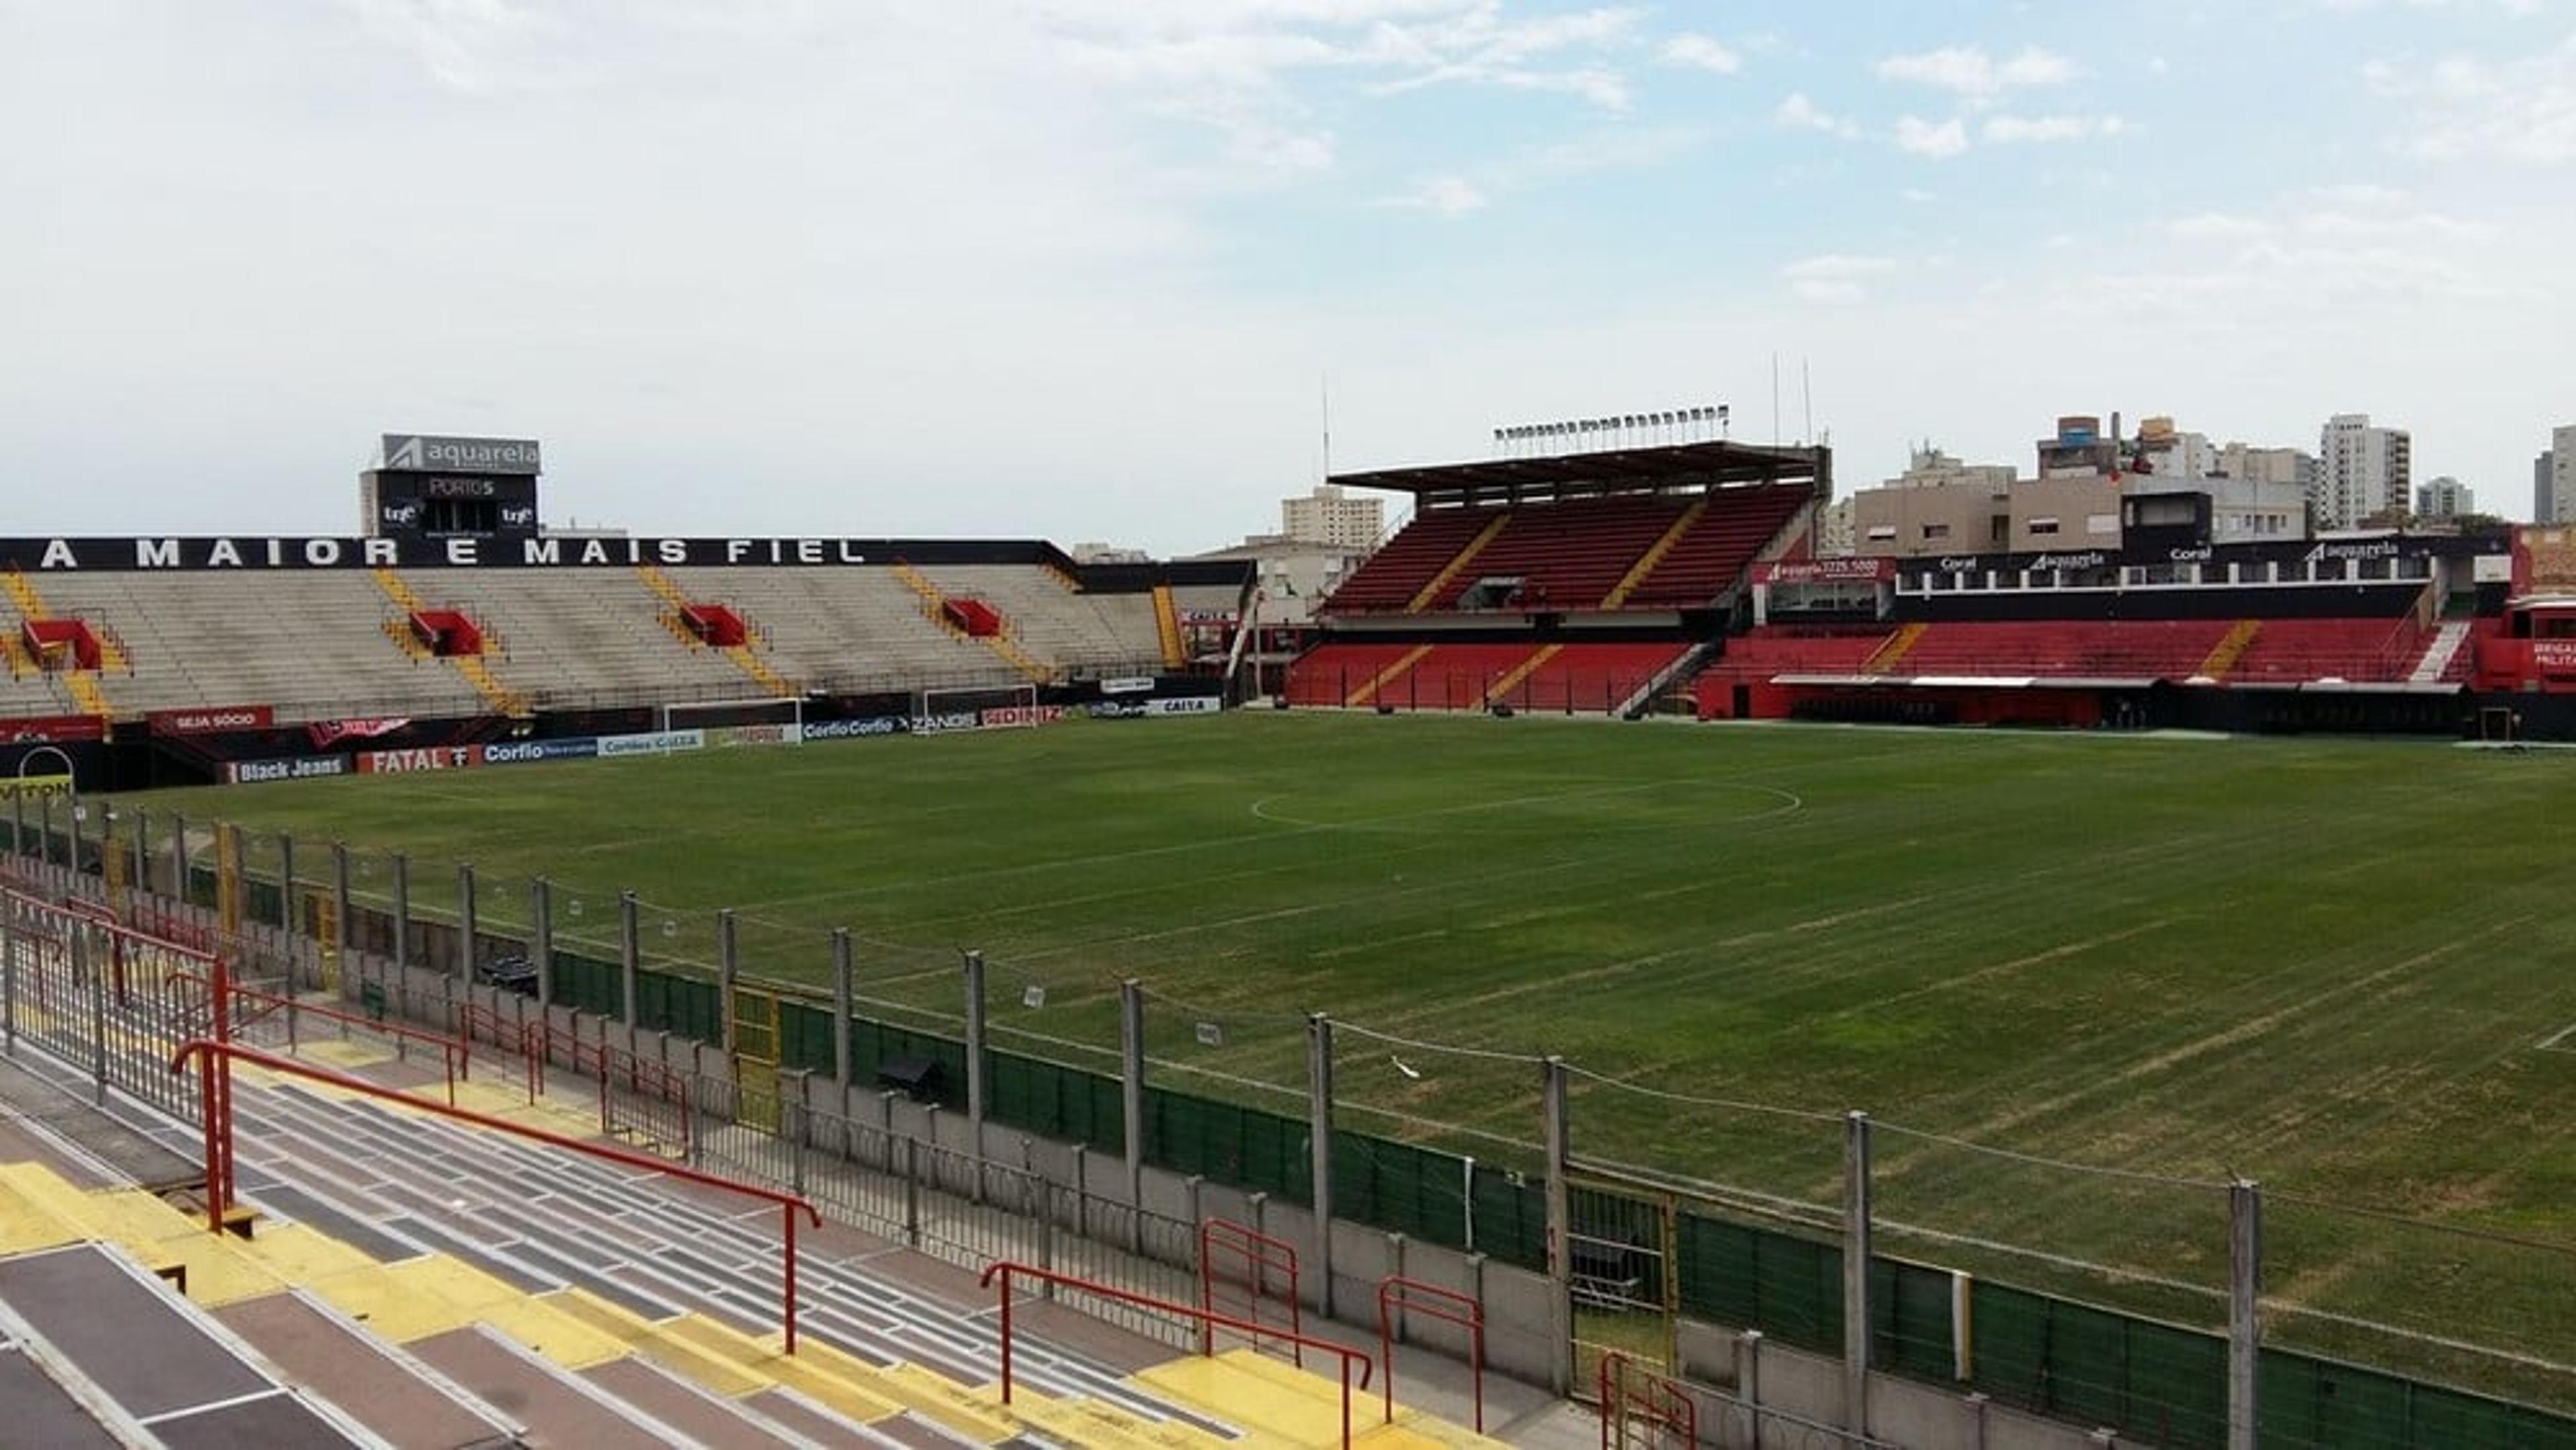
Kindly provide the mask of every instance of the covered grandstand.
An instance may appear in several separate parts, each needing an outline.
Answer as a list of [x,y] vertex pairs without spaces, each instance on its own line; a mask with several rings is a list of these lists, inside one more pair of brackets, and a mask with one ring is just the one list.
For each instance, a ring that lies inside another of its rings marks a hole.
[[1701,442],[1345,474],[1333,484],[1411,494],[1412,519],[1318,609],[1323,638],[1296,662],[1283,695],[1291,704],[1443,710],[1509,708],[1629,714],[1686,674],[1748,607],[1750,570],[1757,560],[1806,555],[1815,512],[1830,491],[1830,450]]

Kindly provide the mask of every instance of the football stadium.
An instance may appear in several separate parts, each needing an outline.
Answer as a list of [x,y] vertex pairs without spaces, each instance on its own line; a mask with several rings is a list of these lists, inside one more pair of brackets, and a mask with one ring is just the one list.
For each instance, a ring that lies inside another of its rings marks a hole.
[[536,441],[390,434],[361,478],[359,535],[0,538],[0,775],[11,797],[0,990],[13,1115],[0,1136],[0,1372],[61,1443],[534,1443],[1188,1445],[1582,1443],[1836,1446],[2576,1446],[2576,1147],[2560,1129],[2576,1066],[2561,836],[2576,699],[2576,543],[2559,527],[2221,543],[2187,494],[2133,498],[2118,548],[1894,558],[1820,553],[1832,450],[1737,443],[1661,414],[1596,447],[1516,439],[1494,459],[1335,476],[1406,507],[1405,523],[1291,625],[1243,560],[1090,563],[1043,539],[661,537],[544,527]]

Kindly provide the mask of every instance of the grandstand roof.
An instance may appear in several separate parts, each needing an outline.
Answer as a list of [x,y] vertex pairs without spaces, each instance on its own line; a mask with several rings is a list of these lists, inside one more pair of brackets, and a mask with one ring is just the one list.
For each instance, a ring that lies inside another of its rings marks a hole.
[[1824,447],[1773,447],[1715,441],[1388,469],[1331,476],[1328,483],[1416,494],[1418,506],[1524,503],[1625,493],[1813,480],[1822,494],[1829,488],[1832,450]]

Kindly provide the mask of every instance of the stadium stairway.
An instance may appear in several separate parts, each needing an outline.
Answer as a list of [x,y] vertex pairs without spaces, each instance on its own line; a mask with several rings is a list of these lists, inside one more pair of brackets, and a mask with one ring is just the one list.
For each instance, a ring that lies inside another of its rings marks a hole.
[[1161,660],[1166,668],[1178,669],[1187,665],[1187,656],[1172,587],[1167,584],[1156,584],[1151,591]]
[[1411,596],[1405,606],[1405,612],[1418,614],[1426,609],[1506,530],[1514,515],[1507,510],[1494,515]]
[[[639,563],[633,566],[640,581],[670,607],[659,618],[666,629],[683,645],[693,650],[709,647],[689,629],[683,614],[695,603],[664,572],[651,563]],[[760,655],[752,643],[715,647],[717,652],[766,693],[777,698],[792,698],[802,693],[799,687],[779,674]]]
[[[533,713],[527,699],[501,682],[480,655],[456,654],[436,657],[452,668],[498,713],[522,719]],[[369,571],[382,593],[403,612],[403,619],[387,622],[387,636],[415,658],[423,658],[408,630],[408,620],[428,607],[394,569],[382,567]]]
[[1869,675],[1889,674],[1930,628],[1927,624],[1916,622],[1903,625],[1861,663],[1860,672]]
[[2427,640],[2425,650],[2408,675],[2408,682],[2416,684],[2442,683],[2457,678],[2458,665],[2472,632],[2473,620],[2446,620],[2437,626]]
[[[102,623],[90,626],[97,650],[97,669],[68,669],[58,673],[78,712],[111,721],[115,713],[98,676],[105,671],[131,671],[130,657],[116,634]],[[32,580],[15,567],[0,575],[0,581],[27,625],[47,624],[56,618]]]
[[1540,647],[1527,658],[1504,673],[1484,692],[1483,703],[1489,705],[1499,700],[1508,699],[1514,689],[1545,666],[1566,648],[1562,643],[1550,643]]
[[1689,505],[1635,563],[1601,601],[1600,607],[1605,610],[1620,609],[1708,511],[1707,499],[1700,499]]
[[1344,706],[1355,708],[1367,705],[1389,684],[1402,677],[1432,652],[1434,645],[1424,644],[1413,646],[1353,689],[1341,702]]
[[2259,633],[2262,622],[2258,619],[2245,619],[2237,622],[2203,660],[2196,672],[2197,676],[2212,681],[2222,681],[2241,659]]
[[908,564],[898,561],[892,566],[894,574],[921,599],[923,616],[944,630],[961,638],[969,638],[993,652],[1032,683],[1048,683],[1053,677],[1053,672],[1024,651],[1013,637],[1007,624],[998,632],[981,636],[969,636],[949,618],[945,607],[949,598],[938,586]]
[[[1250,1450],[1339,1443],[1339,1385],[1245,1351],[1177,1360],[1136,1340],[1102,1357],[1020,1331],[1013,1403],[1000,1403],[990,1307],[943,1268],[883,1269],[893,1247],[833,1224],[808,1239],[800,1268],[801,1345],[791,1359],[775,1329],[778,1259],[773,1210],[742,1211],[738,1201],[331,1088],[241,1069],[235,1081],[242,1193],[263,1212],[247,1236],[208,1234],[200,1217],[139,1188],[82,1189],[40,1163],[0,1164],[0,1274],[9,1256],[90,1244],[123,1260],[122,1273],[180,1313],[212,1318],[266,1378],[242,1390],[337,1427],[311,1444],[1084,1445],[1165,1449],[1228,1445]],[[1374,1399],[1354,1402],[1354,1443],[1393,1447],[1498,1444],[1410,1410],[1380,1425]],[[532,1116],[558,1131],[597,1126],[486,1081],[461,1087],[465,1106]],[[328,1042],[319,1056],[381,1076],[419,1075],[379,1048]],[[195,1130],[136,1113],[133,1128],[184,1152]],[[82,1366],[53,1364],[54,1379],[84,1386]],[[58,1086],[76,1087],[79,1074],[47,1063]]]

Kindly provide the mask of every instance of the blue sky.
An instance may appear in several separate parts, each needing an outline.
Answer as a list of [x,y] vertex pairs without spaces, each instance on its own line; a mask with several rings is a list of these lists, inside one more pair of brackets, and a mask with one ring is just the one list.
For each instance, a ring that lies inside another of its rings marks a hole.
[[2530,456],[2575,415],[2576,17],[2568,0],[2244,0],[2240,3],[1539,5],[1483,0],[992,0],[919,6],[587,0],[206,0],[69,6],[0,0],[0,175],[16,224],[0,230],[0,466],[13,481],[1,532],[343,531],[372,435],[402,428],[537,435],[549,444],[550,514],[662,533],[1034,534],[1190,551],[1262,528],[1317,472],[1326,381],[1337,469],[1482,456],[1496,424],[1726,401],[1742,438],[1769,439],[1773,358],[1787,380],[1780,432],[1829,431],[1846,488],[1895,472],[1911,439],[2020,465],[2058,412],[2166,413],[2216,438],[2311,447],[2328,412],[2362,410],[2415,431],[2418,475],[2458,474],[2500,513],[2527,510]]

